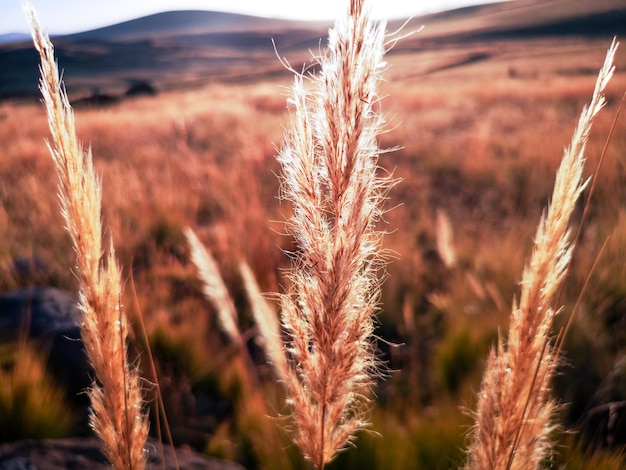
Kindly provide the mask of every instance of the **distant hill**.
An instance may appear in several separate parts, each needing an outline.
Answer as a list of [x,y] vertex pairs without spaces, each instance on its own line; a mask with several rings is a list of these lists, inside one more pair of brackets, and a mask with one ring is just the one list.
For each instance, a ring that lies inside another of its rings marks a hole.
[[0,44],[12,43],[29,40],[30,39],[30,35],[25,33],[8,33],[4,34],[0,34]]
[[221,12],[205,11],[171,11],[156,14],[89,31],[67,36],[67,38],[78,40],[106,40],[115,41],[184,35],[197,35],[223,33],[244,33],[268,31],[274,32],[296,28],[318,26],[323,23],[314,23],[298,22],[287,20],[273,19]]
[[[302,63],[310,58],[309,49],[317,49],[322,38],[326,36],[330,23],[313,23],[262,18],[250,16],[208,11],[174,11],[156,14],[98,29],[54,38],[57,59],[64,72],[64,79],[70,96],[106,93],[123,93],[126,88],[138,82],[149,82],[160,89],[196,85],[212,80],[243,80],[285,72],[274,51],[274,43],[281,55]],[[0,44],[0,99],[16,97],[20,98],[37,97],[38,59],[30,42]]]
[[481,40],[497,38],[506,39],[513,39],[539,37],[566,37],[570,36],[587,37],[610,37],[626,35],[626,0],[596,0],[592,1],[576,0],[515,0],[506,2],[472,6],[428,15],[414,19],[411,24],[420,24],[426,26],[421,33],[403,44],[410,47],[413,42],[454,42],[472,40]]
[[[161,13],[82,33],[54,38],[59,64],[63,70],[67,88],[71,96],[106,93],[123,94],[132,84],[147,83],[159,90],[177,87],[196,86],[212,81],[249,81],[288,76],[275,51],[298,69],[311,61],[311,51],[315,51],[325,42],[329,24],[280,20],[206,11],[175,11]],[[403,53],[426,48],[445,48],[453,45],[550,37],[626,37],[626,2],[622,0],[514,0],[507,2],[475,6],[414,18],[405,30],[425,25],[424,30],[401,41],[390,53]],[[38,59],[30,43],[0,44],[0,98],[21,97],[37,97]],[[471,54],[456,65],[484,59]],[[403,22],[395,21],[387,29],[395,30]]]

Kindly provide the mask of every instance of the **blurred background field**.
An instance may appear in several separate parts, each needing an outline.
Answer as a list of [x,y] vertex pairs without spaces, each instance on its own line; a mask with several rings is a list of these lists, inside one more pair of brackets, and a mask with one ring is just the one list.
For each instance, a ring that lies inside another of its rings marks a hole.
[[[163,33],[167,15],[159,17],[159,34],[152,21],[54,40],[70,97],[75,100],[78,137],[91,146],[104,191],[103,211],[127,280],[125,302],[137,331],[135,350],[149,381],[145,346],[138,329],[140,312],[145,321],[175,442],[253,468],[307,468],[286,435],[282,393],[258,346],[238,266],[243,259],[250,264],[264,293],[282,292],[292,241],[283,234],[290,207],[281,201],[276,156],[289,115],[286,100],[292,75],[279,63],[269,38],[274,36],[277,52],[300,71],[326,33],[327,25],[261,21],[226,30],[185,31],[190,17],[170,15],[177,27]],[[389,130],[381,136],[380,168],[400,181],[390,192],[383,228],[389,260],[378,319],[379,347],[390,371],[376,386],[371,432],[366,432],[328,468],[456,468],[462,465],[465,436],[472,419],[463,411],[473,407],[488,349],[506,325],[535,229],[552,189],[555,171],[593,86],[611,39],[626,29],[624,2],[517,1],[414,18],[403,31],[427,27],[399,41],[388,54],[382,104]],[[564,325],[578,302],[572,328],[565,341],[564,362],[553,388],[560,407],[556,451],[547,468],[623,468],[626,439],[626,168],[626,117],[621,116],[610,141],[562,297],[563,308],[558,327]],[[0,292],[47,285],[74,292],[73,255],[58,209],[54,171],[44,142],[48,135],[43,108],[36,99],[36,60],[29,44],[0,45],[0,157],[3,169],[0,175]],[[240,315],[254,365],[221,334],[211,307],[203,297],[183,233],[185,226],[192,227],[215,256]],[[31,378],[2,378],[0,394],[0,434],[3,440],[85,433],[82,404],[72,396],[58,401],[72,419],[67,423],[36,411],[59,428],[35,436],[29,426],[18,427],[13,394],[46,403],[40,367],[28,366]],[[588,145],[587,175],[595,169],[626,86],[626,53],[618,48],[616,74],[607,91],[607,106],[597,120]],[[7,375],[22,356],[45,365],[45,360],[9,339],[0,351]],[[65,386],[46,377],[55,394]]]

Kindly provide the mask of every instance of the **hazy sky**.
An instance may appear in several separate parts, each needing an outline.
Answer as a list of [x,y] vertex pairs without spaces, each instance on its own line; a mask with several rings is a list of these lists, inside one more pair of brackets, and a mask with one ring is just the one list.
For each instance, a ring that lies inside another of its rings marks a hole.
[[[87,30],[120,22],[153,13],[170,10],[200,9],[235,12],[261,16],[296,19],[333,19],[347,6],[347,0],[33,0],[41,21],[50,34],[62,34]],[[388,18],[405,17],[454,8],[468,4],[489,3],[497,0],[373,0],[373,7],[375,16]],[[12,32],[28,32],[28,27],[22,9],[22,0],[0,0],[0,34]]]

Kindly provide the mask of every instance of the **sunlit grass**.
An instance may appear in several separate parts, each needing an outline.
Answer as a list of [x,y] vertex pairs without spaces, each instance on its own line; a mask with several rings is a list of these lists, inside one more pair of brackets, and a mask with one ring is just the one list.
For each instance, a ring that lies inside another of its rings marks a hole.
[[[337,468],[454,468],[461,463],[465,420],[459,410],[478,387],[485,350],[506,325],[506,319],[536,223],[549,194],[558,159],[590,90],[591,77],[555,77],[546,63],[540,80],[523,76],[513,79],[494,68],[490,88],[466,70],[386,83],[384,109],[394,119],[380,146],[402,146],[398,152],[381,155],[381,164],[403,180],[393,191],[381,227],[390,231],[385,244],[399,255],[388,268],[377,332],[398,346],[382,346],[392,366],[391,377],[379,388],[372,429],[383,435],[359,433],[358,447],[340,455]],[[237,351],[216,331],[211,309],[202,301],[185,253],[182,226],[193,225],[217,257],[246,329],[252,325],[237,271],[241,258],[249,261],[264,291],[277,292],[282,286],[281,270],[287,263],[281,249],[293,250],[280,222],[291,209],[278,203],[279,185],[274,157],[286,119],[282,82],[256,85],[219,85],[129,102],[104,110],[81,110],[76,113],[81,140],[92,143],[96,167],[103,180],[105,216],[126,272],[132,271],[160,366],[174,368],[180,382],[171,388],[170,402],[175,402],[182,387],[227,402],[227,410],[203,430],[204,451],[267,469],[280,453],[283,468],[305,468],[284,433],[276,432],[285,422],[277,418],[282,397],[271,375],[260,366],[265,396],[278,395],[266,401],[256,384],[241,385],[246,371],[236,364]],[[73,257],[50,195],[56,191],[43,140],[46,133],[43,112],[33,104],[1,103],[0,154],[4,169],[0,194],[0,221],[4,229],[0,253],[3,269],[15,259],[38,254],[51,263],[51,274],[38,273],[38,278],[15,279],[6,268],[1,271],[0,283],[4,289],[51,282],[73,290],[75,281],[68,269]],[[620,316],[624,295],[624,214],[623,153],[626,125],[622,119],[611,143],[588,224],[584,229],[563,302],[572,305],[602,242],[610,234],[609,246],[584,295],[572,344],[584,345],[565,358],[593,364],[603,380],[624,350]],[[452,220],[457,266],[447,269],[436,254],[435,213],[443,208]],[[587,451],[584,437],[562,458],[575,467],[619,468],[620,456]],[[589,143],[589,159],[596,159],[611,119],[601,118]],[[611,117],[626,79],[618,73],[610,90],[606,114]],[[390,56],[393,74],[411,73],[400,57]],[[15,415],[7,414],[5,421],[13,431]],[[30,382],[39,397],[44,395],[38,382]],[[408,419],[400,419],[394,401]],[[37,432],[24,429],[24,438]]]
[[19,440],[25,438],[38,439],[63,437],[69,435],[72,430],[74,414],[72,407],[68,404],[64,390],[54,382],[46,370],[45,354],[26,341],[20,341],[15,351],[12,361],[3,363],[0,373],[0,442]]

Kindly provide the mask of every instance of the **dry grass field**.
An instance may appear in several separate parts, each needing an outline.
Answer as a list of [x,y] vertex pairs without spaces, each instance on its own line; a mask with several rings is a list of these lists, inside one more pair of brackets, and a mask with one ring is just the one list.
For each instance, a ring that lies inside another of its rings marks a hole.
[[[538,222],[552,191],[555,172],[584,104],[588,103],[611,38],[603,35],[487,35],[466,41],[442,40],[437,24],[400,41],[386,57],[389,65],[380,92],[387,125],[380,139],[380,165],[399,181],[389,192],[379,229],[385,231],[384,248],[390,253],[376,330],[381,359],[388,363],[389,374],[376,384],[371,430],[358,433],[355,448],[350,448],[326,468],[457,468],[463,465],[470,419],[464,410],[473,409],[489,348],[506,328]],[[221,66],[220,75],[181,89],[165,84],[157,96],[128,98],[106,107],[76,107],[78,138],[91,146],[96,169],[102,180],[104,222],[115,243],[125,283],[125,305],[136,333],[133,342],[142,370],[149,371],[138,316],[145,322],[174,442],[254,468],[308,468],[284,430],[283,392],[266,366],[239,271],[240,261],[249,263],[263,293],[283,292],[293,240],[284,233],[291,206],[280,200],[277,155],[289,117],[286,101],[292,75],[275,60],[253,79],[229,80],[241,69]],[[564,345],[564,359],[554,383],[554,394],[559,404],[555,451],[545,468],[623,469],[626,440],[626,316],[626,115],[621,115],[610,140],[560,300],[565,307],[555,326],[559,328],[575,315]],[[44,109],[37,102],[6,100],[0,103],[0,292],[33,286],[55,286],[75,292],[74,255],[58,209],[56,178],[45,143],[48,133]],[[247,348],[242,352],[222,333],[211,305],[204,299],[183,233],[190,226],[214,255],[236,307]],[[587,148],[586,177],[595,170],[626,87],[626,54],[622,46],[616,56],[616,72],[606,92],[607,104],[596,120]],[[29,260],[35,269],[16,271],[16,260]],[[60,60],[69,84],[74,72]],[[85,432],[79,424],[64,431],[73,434]],[[289,56],[295,69],[299,56]]]

